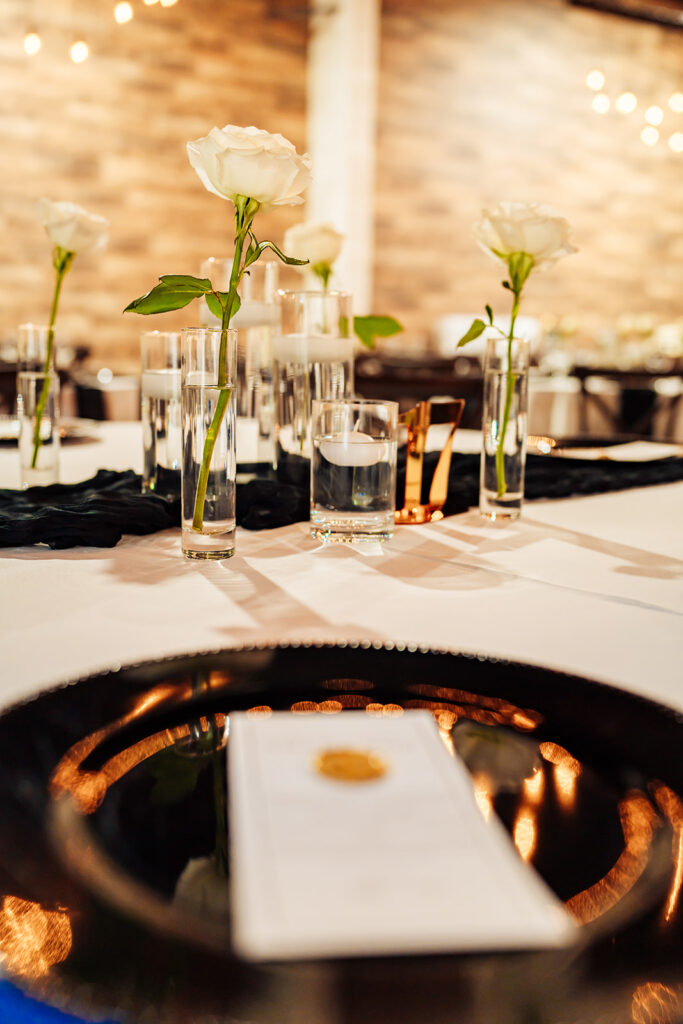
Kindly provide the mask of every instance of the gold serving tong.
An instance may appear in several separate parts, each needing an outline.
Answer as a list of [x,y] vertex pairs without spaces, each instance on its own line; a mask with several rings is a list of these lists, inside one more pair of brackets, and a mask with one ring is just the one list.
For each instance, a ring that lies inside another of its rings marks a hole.
[[[464,399],[433,399],[420,402],[417,406],[400,415],[399,423],[407,427],[406,481],[403,508],[395,512],[395,523],[400,524],[419,524],[443,519],[443,506],[446,500],[452,449],[452,440],[462,415],[465,403]],[[429,426],[433,424],[450,424],[451,428],[443,447],[433,475],[427,504],[421,504],[423,469],[423,459]]]

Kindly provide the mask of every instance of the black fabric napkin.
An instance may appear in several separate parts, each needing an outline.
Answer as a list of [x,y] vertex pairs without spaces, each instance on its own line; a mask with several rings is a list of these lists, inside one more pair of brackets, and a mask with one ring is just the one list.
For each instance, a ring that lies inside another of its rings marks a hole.
[[[144,535],[180,525],[180,499],[141,493],[140,477],[131,471],[120,472],[100,470],[94,478],[74,485],[58,484],[19,491],[0,489],[0,548],[44,543],[54,549],[78,546],[114,547],[123,534]],[[670,458],[647,462],[592,461],[530,454],[526,463],[525,498],[560,498],[601,493],[683,480],[683,458]],[[296,483],[279,479],[256,479],[237,487],[237,524],[251,530],[274,528],[309,519],[309,491],[301,473]],[[444,514],[456,514],[478,504],[480,455],[453,454]],[[423,501],[427,500],[429,484],[440,453],[436,452],[424,456]],[[402,507],[405,484],[405,460],[399,451],[397,505]]]
[[180,525],[180,498],[170,499],[153,494],[141,494],[141,477],[132,471],[99,470],[95,477],[77,484],[58,484],[31,487],[25,490],[0,490],[0,547],[19,546],[43,543],[54,549],[82,546],[113,547],[124,534],[144,535]]

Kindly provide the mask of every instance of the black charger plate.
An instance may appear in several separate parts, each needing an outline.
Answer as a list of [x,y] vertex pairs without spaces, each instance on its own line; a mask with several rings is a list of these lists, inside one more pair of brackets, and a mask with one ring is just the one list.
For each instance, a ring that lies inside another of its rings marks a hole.
[[[683,1004],[680,891],[683,835],[682,717],[658,705],[605,686],[539,668],[485,658],[369,645],[308,645],[222,651],[144,664],[78,681],[6,711],[0,719],[0,946],[9,974],[38,998],[96,1020],[293,1024],[447,1024],[598,1020],[659,1020],[650,1006],[666,1007],[670,1024]],[[488,767],[503,788],[481,780],[481,757],[477,765],[479,792],[493,806],[519,847],[581,923],[577,946],[558,952],[372,959],[256,966],[243,963],[231,952],[226,886],[213,882],[207,906],[195,903],[202,886],[187,875],[225,852],[223,724],[232,709],[292,709],[326,714],[367,707],[372,714],[400,713],[400,708],[431,708],[446,739],[456,739],[466,720],[496,731],[496,750],[521,737],[539,753],[541,767],[532,788],[513,772]]]

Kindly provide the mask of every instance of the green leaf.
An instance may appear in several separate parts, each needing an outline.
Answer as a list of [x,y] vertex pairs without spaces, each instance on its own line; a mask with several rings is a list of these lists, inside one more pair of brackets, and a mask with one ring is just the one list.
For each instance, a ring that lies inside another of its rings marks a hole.
[[460,348],[480,336],[486,328],[487,326],[483,320],[477,318],[472,323],[468,330],[460,339],[457,344],[456,348]]
[[[207,304],[210,310],[218,319],[222,321],[224,308],[227,304],[229,296],[229,292],[212,291],[206,295]],[[230,319],[234,316],[239,309],[241,304],[240,296],[236,294],[234,298]]]
[[362,343],[369,348],[375,348],[375,337],[389,337],[403,330],[402,325],[392,317],[370,315],[366,316],[355,316],[353,323],[355,333]]
[[271,241],[263,241],[258,243],[259,255],[266,249],[269,248],[276,254],[281,261],[288,265],[297,266],[307,265],[310,260],[302,260],[287,256],[276,244]]
[[180,309],[187,305],[194,299],[211,291],[212,287],[210,280],[197,278],[187,275],[167,275],[160,278],[160,283],[144,295],[134,300],[125,308],[124,312],[130,311],[146,315]]
[[206,294],[206,301],[209,309],[214,316],[221,320],[223,315],[223,307],[216,293],[212,292]]
[[487,314],[490,325],[493,326],[493,311],[491,306],[487,304],[485,307],[485,310]]

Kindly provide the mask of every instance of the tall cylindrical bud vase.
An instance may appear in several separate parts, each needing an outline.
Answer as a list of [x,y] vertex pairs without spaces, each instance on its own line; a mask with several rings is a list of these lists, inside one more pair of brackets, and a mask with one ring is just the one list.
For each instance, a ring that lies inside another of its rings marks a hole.
[[353,320],[351,295],[345,292],[321,291],[281,291],[280,296],[281,317],[280,330],[273,343],[275,393],[276,399],[276,452],[278,477],[288,482],[301,483],[308,481],[311,453],[311,404],[314,399],[343,399],[352,397],[354,389],[353,362]]
[[22,487],[57,483],[59,478],[60,437],[59,430],[59,378],[55,368],[55,346],[50,341],[50,330],[47,326],[28,323],[18,327],[17,407],[19,423],[20,478]]
[[529,342],[516,338],[488,337],[484,371],[483,414],[483,441],[480,476],[480,514],[490,520],[510,520],[520,517],[523,502],[527,430],[527,401],[529,357]]
[[182,549],[187,558],[220,559],[229,557],[234,553],[236,477],[235,420],[236,330],[216,328],[183,329],[181,367],[183,452],[182,465]]
[[[237,477],[240,484],[258,476],[268,476],[272,471],[275,460],[275,425],[272,340],[279,324],[280,310],[277,300],[278,280],[280,264],[275,260],[262,259],[249,267],[239,286],[240,307],[230,322],[237,332],[236,425]],[[212,257],[201,263],[201,276],[211,279],[214,288],[228,292],[233,259]],[[204,297],[201,304],[201,321],[203,326],[218,326],[220,322],[210,311]]]

